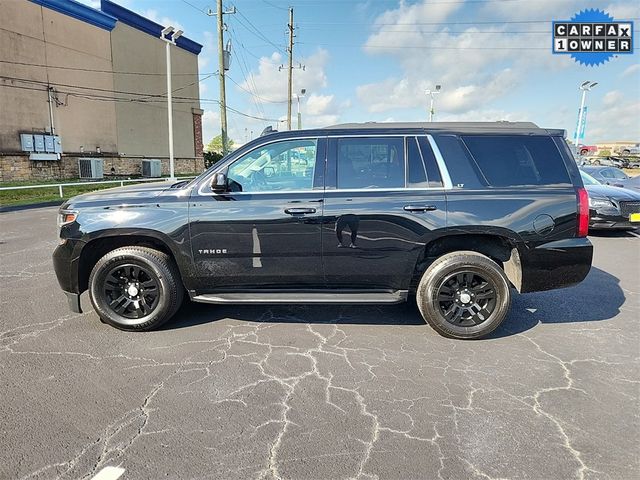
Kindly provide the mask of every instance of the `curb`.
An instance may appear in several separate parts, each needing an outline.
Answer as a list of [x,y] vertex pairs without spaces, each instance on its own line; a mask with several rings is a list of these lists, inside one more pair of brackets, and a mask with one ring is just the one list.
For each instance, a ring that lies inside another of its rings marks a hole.
[[0,213],[10,212],[17,211],[40,208],[44,207],[55,206],[61,205],[65,200],[61,199],[59,200],[52,201],[21,205],[4,206],[0,206]]

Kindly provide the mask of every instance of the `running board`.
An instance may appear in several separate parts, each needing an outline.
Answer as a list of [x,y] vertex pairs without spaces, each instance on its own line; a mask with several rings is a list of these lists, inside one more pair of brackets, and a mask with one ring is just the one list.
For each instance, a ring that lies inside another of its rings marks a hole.
[[215,304],[393,304],[405,302],[409,293],[406,289],[392,292],[366,292],[362,293],[344,292],[261,292],[205,294],[194,296],[191,301]]

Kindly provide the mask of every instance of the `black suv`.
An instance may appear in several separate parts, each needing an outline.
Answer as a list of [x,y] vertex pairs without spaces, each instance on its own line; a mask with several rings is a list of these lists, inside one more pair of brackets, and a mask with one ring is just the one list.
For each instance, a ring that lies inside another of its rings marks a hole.
[[251,141],[190,182],[144,184],[81,195],[66,202],[60,209],[60,244],[53,255],[56,275],[73,311],[80,312],[80,294],[87,289],[94,308],[103,321],[123,330],[155,329],[176,314],[186,291],[192,301],[217,304],[232,303],[288,304],[293,303],[399,303],[414,295],[423,318],[440,334],[460,338],[478,338],[494,330],[508,314],[512,291],[529,292],[565,287],[582,281],[590,270],[593,247],[587,239],[589,199],[562,130],[541,129],[532,123],[467,123],[349,124],[320,129],[270,133]]

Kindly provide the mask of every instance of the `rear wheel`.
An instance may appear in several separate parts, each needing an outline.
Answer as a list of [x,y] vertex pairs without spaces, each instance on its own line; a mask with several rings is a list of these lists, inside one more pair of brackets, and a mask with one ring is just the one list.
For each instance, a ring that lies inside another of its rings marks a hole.
[[92,271],[89,280],[89,292],[92,305],[102,321],[122,330],[142,331],[156,329],[170,319],[179,308],[183,298],[183,290],[178,270],[171,258],[164,253],[150,248],[133,246],[119,248],[108,253],[97,262]]
[[420,311],[424,319],[439,333],[448,337],[467,339],[479,338],[487,335],[497,328],[506,317],[510,308],[511,300],[510,284],[503,270],[494,261],[479,253],[468,251],[448,253],[437,259],[425,272],[418,286],[416,299]]

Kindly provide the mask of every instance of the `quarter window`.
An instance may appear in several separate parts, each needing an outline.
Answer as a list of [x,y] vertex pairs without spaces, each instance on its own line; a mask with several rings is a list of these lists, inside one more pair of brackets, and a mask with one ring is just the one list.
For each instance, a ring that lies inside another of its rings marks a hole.
[[551,137],[545,136],[535,136],[513,135],[508,136],[480,135],[468,135],[462,137],[484,178],[489,185],[499,187],[525,185],[550,185],[571,184],[568,173],[561,155]]
[[387,137],[383,138],[351,138],[337,139],[337,188],[341,189],[370,188],[404,188],[405,181],[404,140],[400,137]]
[[305,140],[301,139],[274,143],[262,146],[241,157],[230,166],[227,173],[231,191],[250,192],[269,192],[276,191],[309,190],[313,189],[313,178],[316,161],[317,140]]

